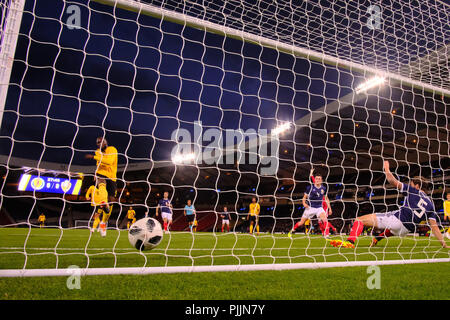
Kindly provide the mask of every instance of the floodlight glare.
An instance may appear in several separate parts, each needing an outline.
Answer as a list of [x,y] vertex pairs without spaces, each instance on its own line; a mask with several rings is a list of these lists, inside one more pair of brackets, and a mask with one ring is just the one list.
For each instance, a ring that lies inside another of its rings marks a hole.
[[356,93],[360,93],[368,90],[371,88],[378,86],[385,82],[385,78],[384,77],[376,76],[372,78],[363,83],[356,88]]
[[187,154],[179,154],[172,157],[172,162],[175,164],[180,164],[187,163],[195,159],[196,157],[194,153],[191,153]]
[[272,131],[272,135],[275,136],[276,136],[290,129],[291,125],[291,124],[289,121],[278,126],[274,129]]

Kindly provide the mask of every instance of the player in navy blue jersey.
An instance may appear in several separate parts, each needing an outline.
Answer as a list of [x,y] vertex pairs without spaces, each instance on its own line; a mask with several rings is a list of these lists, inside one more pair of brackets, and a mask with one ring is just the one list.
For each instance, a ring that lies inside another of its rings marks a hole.
[[289,232],[288,237],[291,237],[293,232],[298,228],[304,225],[307,220],[316,217],[320,220],[325,227],[323,233],[323,235],[326,239],[329,235],[329,226],[327,218],[327,214],[323,207],[323,199],[327,204],[327,209],[331,215],[332,213],[330,203],[327,194],[327,187],[322,184],[323,180],[322,176],[319,172],[314,175],[314,184],[308,186],[305,192],[302,200],[305,210],[300,221],[296,224],[295,224],[293,229]]
[[409,233],[415,233],[417,225],[423,221],[429,224],[434,235],[440,242],[444,248],[449,248],[444,239],[441,233],[437,222],[439,219],[437,215],[432,201],[425,193],[427,182],[421,177],[415,177],[411,179],[409,184],[402,183],[395,178],[390,170],[389,162],[384,160],[384,169],[386,176],[388,182],[405,194],[404,205],[396,211],[381,213],[368,214],[357,218],[352,227],[349,238],[343,242],[339,240],[332,241],[331,245],[335,246],[354,247],[354,242],[361,233],[364,227],[372,227],[382,231],[379,235],[373,239],[371,246],[376,245],[377,242],[385,237],[393,236],[404,236]]
[[227,232],[231,231],[230,230],[230,213],[228,211],[226,206],[223,207],[223,212],[221,213],[222,223],[222,232],[224,232],[224,228],[226,224],[227,227]]
[[164,198],[160,200],[156,209],[156,216],[158,216],[159,210],[160,208],[161,212],[161,215],[163,219],[164,231],[167,232],[169,231],[169,228],[172,222],[172,206],[171,202],[169,198],[169,194],[168,192],[164,192],[163,197],[164,195]]

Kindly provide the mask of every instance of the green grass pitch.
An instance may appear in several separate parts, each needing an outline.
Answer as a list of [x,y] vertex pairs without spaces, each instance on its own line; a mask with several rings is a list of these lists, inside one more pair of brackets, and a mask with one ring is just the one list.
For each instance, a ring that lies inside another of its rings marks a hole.
[[[87,229],[67,230],[48,228],[1,228],[0,233],[0,269],[66,268],[74,264],[81,268],[116,267],[134,267],[282,263],[438,258],[450,258],[449,250],[442,248],[434,238],[423,237],[389,238],[374,248],[369,248],[370,237],[361,237],[355,249],[333,248],[320,236],[294,235],[292,239],[283,234],[262,234],[258,236],[230,233],[196,233],[174,232],[164,235],[164,239],[156,249],[141,253],[130,246],[126,231],[108,230],[107,237],[103,238],[97,233],[91,235]],[[380,266],[381,289],[369,289],[366,284],[369,274],[366,267],[352,267],[306,270],[232,272],[174,274],[94,276],[81,277],[81,289],[69,290],[66,285],[67,277],[0,278],[0,299],[103,299],[207,299],[241,299],[245,300],[264,299],[450,299],[449,263]]]

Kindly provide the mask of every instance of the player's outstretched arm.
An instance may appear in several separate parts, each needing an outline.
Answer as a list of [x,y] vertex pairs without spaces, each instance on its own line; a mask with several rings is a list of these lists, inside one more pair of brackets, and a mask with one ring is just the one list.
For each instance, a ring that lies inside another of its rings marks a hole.
[[327,205],[327,208],[329,212],[329,216],[330,214],[331,216],[332,212],[330,201],[328,197],[329,196],[325,196],[325,200]]
[[93,192],[94,186],[90,186],[87,192],[86,193],[85,197],[87,200],[91,200],[91,196]]
[[104,164],[109,165],[111,165],[116,162],[117,156],[117,149],[116,152],[105,154],[103,154],[98,151],[95,152],[95,157],[94,155],[93,159],[99,161]]
[[450,248],[450,246],[447,245],[443,236],[440,231],[439,227],[434,219],[429,219],[429,223],[433,234],[440,242],[444,249],[445,248]]
[[302,200],[302,203],[305,208],[308,208],[309,206],[306,201],[307,197],[307,194],[305,193]]
[[396,179],[392,173],[391,174],[390,168],[389,161],[384,161],[384,171],[387,179],[390,184],[394,186],[398,189],[401,190],[402,188],[402,183]]

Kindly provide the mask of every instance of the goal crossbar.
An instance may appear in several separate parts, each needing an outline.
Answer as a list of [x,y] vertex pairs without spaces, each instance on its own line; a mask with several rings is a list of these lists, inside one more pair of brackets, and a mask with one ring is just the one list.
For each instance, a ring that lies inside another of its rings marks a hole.
[[257,44],[290,54],[303,57],[337,67],[381,76],[392,81],[396,81],[404,85],[443,95],[450,97],[450,90],[416,80],[394,73],[382,70],[350,61],[331,56],[323,53],[274,40],[225,26],[158,7],[145,3],[128,0],[93,0],[96,2],[104,4],[138,13],[155,17],[176,23],[237,39],[243,41]]

